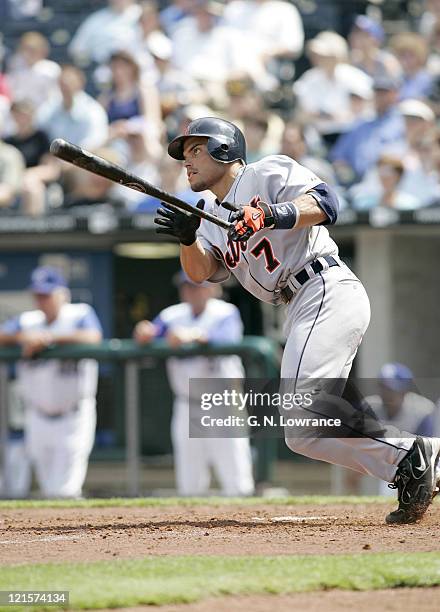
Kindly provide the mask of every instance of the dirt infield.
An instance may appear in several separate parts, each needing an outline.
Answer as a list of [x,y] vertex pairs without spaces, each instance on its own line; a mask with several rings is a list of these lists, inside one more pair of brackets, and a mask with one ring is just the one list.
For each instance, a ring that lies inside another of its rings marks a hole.
[[422,523],[408,526],[388,526],[384,524],[384,517],[391,507],[387,504],[345,505],[279,505],[265,505],[262,501],[261,505],[247,506],[142,507],[128,508],[19,509],[2,511],[0,518],[0,566],[26,562],[89,561],[116,558],[142,558],[149,555],[280,555],[394,552],[439,551],[438,528],[440,520],[440,505],[436,503]]
[[[439,607],[440,588],[415,589],[401,588],[395,589],[359,592],[335,590],[322,592],[308,593],[300,593],[288,595],[244,596],[217,598],[212,598],[192,604],[168,605],[159,607],[160,612],[241,612],[249,611],[258,612],[268,612],[268,610],[307,610],[307,612],[339,612],[344,611],[369,612],[373,611],[400,612],[404,610],[416,610],[420,612],[437,612]],[[142,606],[133,608],[123,608],[124,612],[144,612],[151,611],[151,606]]]

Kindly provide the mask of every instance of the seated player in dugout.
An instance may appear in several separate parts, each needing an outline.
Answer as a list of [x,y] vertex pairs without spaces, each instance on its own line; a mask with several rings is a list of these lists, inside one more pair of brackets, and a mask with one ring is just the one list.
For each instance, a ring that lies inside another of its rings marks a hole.
[[[228,231],[195,215],[185,214],[165,203],[156,213],[157,232],[179,239],[181,264],[193,282],[223,282],[232,273],[247,290],[261,300],[274,304],[283,304],[286,311],[285,333],[286,341],[281,367],[281,379],[288,379],[294,391],[302,380],[347,379],[355,356],[370,319],[369,299],[361,282],[338,256],[338,248],[325,226],[336,222],[338,211],[338,202],[333,190],[316,175],[287,156],[273,155],[251,164],[246,164],[246,142],[239,128],[228,121],[206,116],[190,123],[185,134],[177,137],[168,146],[170,157],[183,161],[192,191],[210,190],[216,198],[206,209],[234,226]],[[398,508],[387,515],[387,524],[415,523],[423,517],[438,490],[440,438],[414,436],[389,427],[385,437],[375,437],[354,431],[351,437],[293,437],[287,434],[286,442],[290,449],[306,456],[374,476],[390,484],[398,493]],[[204,202],[199,200],[198,208],[204,208]]]

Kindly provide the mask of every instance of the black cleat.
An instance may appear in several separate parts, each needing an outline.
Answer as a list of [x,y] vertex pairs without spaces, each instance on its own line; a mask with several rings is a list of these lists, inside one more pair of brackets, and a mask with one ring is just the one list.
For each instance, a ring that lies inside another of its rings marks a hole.
[[386,515],[386,524],[402,524],[415,523],[423,517],[437,492],[440,482],[439,475],[436,471],[440,456],[440,438],[427,438],[418,436],[411,448],[399,464],[394,481],[389,487],[398,489],[398,509]]

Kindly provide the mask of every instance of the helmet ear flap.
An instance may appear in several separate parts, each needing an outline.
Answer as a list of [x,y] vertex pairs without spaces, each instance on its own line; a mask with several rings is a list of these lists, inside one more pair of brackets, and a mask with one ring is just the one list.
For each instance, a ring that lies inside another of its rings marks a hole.
[[212,158],[223,163],[227,163],[231,161],[230,157],[231,145],[232,144],[224,140],[222,141],[215,137],[210,137],[207,143],[207,147],[208,151]]

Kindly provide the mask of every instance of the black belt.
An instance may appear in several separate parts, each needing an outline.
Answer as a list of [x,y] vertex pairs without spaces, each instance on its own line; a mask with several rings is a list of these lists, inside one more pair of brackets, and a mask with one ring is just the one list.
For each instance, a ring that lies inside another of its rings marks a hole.
[[[295,279],[300,286],[304,285],[311,277],[308,271],[304,268],[294,275]],[[294,292],[289,286],[285,286],[280,292],[283,302],[288,303],[292,299]],[[320,260],[318,259],[309,264],[314,273],[317,274],[322,271],[324,267]],[[320,259],[323,259],[327,262],[329,267],[339,266],[338,262],[334,257],[330,256],[324,256]]]

